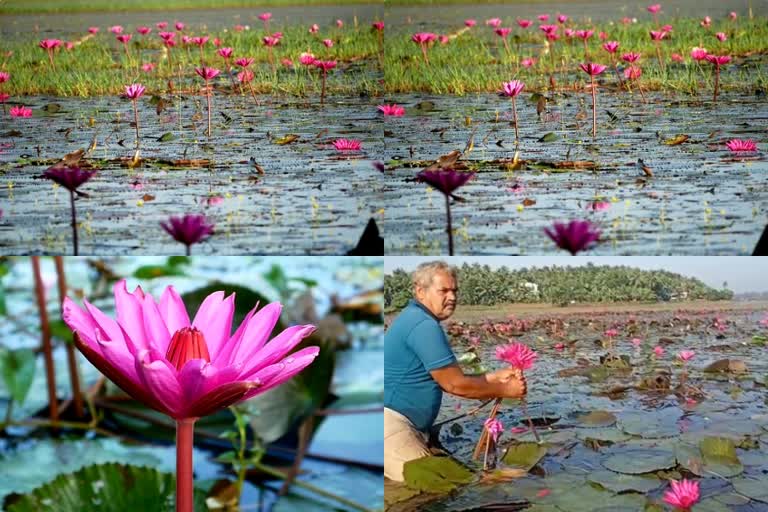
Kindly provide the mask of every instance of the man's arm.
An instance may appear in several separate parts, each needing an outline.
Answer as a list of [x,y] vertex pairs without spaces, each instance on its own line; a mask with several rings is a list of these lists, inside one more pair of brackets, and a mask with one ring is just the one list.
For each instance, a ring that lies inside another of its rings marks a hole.
[[525,395],[527,391],[525,379],[518,373],[512,370],[508,370],[475,376],[466,376],[456,362],[447,366],[430,371],[430,374],[444,391],[465,398],[482,399],[502,397],[507,398],[519,398]]

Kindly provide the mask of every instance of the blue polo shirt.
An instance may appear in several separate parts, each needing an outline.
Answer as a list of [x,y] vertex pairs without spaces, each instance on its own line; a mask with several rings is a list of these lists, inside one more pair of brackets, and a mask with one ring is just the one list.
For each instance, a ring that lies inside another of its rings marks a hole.
[[427,308],[415,300],[411,300],[406,307],[396,318],[385,334],[384,351],[384,406],[405,415],[421,432],[428,432],[439,412],[443,392],[429,372],[449,365],[457,361],[449,345],[447,337],[438,320]]

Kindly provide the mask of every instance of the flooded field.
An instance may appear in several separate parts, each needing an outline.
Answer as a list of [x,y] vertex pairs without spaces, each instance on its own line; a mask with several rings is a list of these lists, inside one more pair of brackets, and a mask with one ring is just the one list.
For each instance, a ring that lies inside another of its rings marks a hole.
[[[539,354],[533,368],[525,372],[528,380],[527,412],[543,443],[537,443],[518,401],[504,401],[497,417],[505,427],[498,441],[496,469],[482,475],[482,460],[473,460],[472,454],[490,407],[473,412],[477,403],[445,395],[437,424],[442,424],[439,439],[443,448],[475,474],[448,496],[402,494],[402,487],[387,481],[387,502],[390,511],[415,509],[432,511],[519,510],[558,512],[669,510],[660,497],[668,487],[666,479],[697,478],[701,485],[701,498],[692,510],[752,512],[768,510],[768,497],[765,493],[768,447],[768,409],[764,400],[768,363],[764,357],[768,322],[765,303],[755,303],[750,307],[721,305],[708,308],[684,305],[674,311],[641,311],[629,306],[623,312],[561,313],[450,322],[445,328],[466,373],[498,368],[494,347],[514,339],[527,344]],[[684,365],[677,354],[685,350],[695,353]],[[521,468],[528,474],[512,478],[512,469]]]
[[[466,201],[453,204],[452,211],[457,253],[552,254],[558,249],[542,231],[554,222],[575,218],[589,218],[603,230],[602,241],[591,253],[597,254],[751,254],[768,216],[768,165],[762,152],[737,157],[724,144],[732,138],[760,139],[768,127],[763,95],[734,94],[723,96],[716,107],[709,97],[646,92],[647,102],[634,95],[608,93],[598,96],[598,135],[591,138],[591,98],[585,93],[571,92],[549,95],[546,111],[537,116],[537,104],[524,94],[517,102],[520,138],[519,165],[514,165],[515,137],[509,100],[490,94],[460,96],[396,95],[392,100],[406,107],[410,117],[385,121],[385,161],[388,165],[384,196],[388,211],[385,223],[386,249],[391,254],[445,254],[445,209],[443,195],[414,180],[417,173],[442,155],[466,149],[471,138],[474,148],[460,161],[479,173],[456,193]],[[596,202],[604,203],[600,210],[589,207]]]

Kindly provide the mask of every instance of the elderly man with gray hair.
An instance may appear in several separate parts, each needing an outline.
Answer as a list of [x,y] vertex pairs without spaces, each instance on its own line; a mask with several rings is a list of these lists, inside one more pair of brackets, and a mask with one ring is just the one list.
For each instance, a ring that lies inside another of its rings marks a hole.
[[526,394],[526,382],[519,370],[505,369],[476,376],[465,375],[459,366],[440,322],[450,317],[455,311],[458,290],[456,270],[442,260],[420,264],[412,274],[413,298],[395,319],[385,335],[384,454],[384,471],[386,477],[396,481],[403,481],[403,470],[405,462],[431,455],[428,444],[429,432],[439,412],[443,391],[465,398],[479,399],[498,398],[520,398]]

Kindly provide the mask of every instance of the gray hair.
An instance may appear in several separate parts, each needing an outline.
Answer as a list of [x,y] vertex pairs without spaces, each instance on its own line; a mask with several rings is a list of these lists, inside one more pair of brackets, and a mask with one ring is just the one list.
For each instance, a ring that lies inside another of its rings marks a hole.
[[411,277],[413,292],[415,293],[417,287],[428,288],[432,283],[434,275],[439,272],[445,272],[457,280],[457,273],[454,267],[443,261],[438,261],[423,262],[412,272]]

